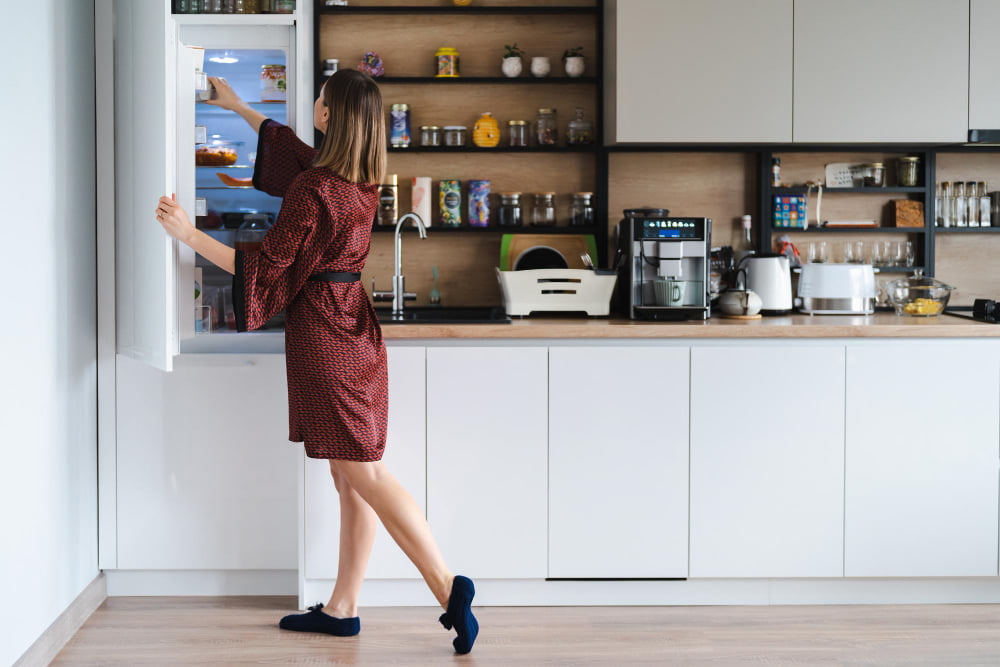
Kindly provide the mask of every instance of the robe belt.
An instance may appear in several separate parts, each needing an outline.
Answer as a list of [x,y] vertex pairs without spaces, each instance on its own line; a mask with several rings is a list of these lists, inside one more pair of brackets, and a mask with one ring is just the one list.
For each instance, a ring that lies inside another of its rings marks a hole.
[[314,274],[309,277],[309,280],[314,281],[337,282],[355,282],[360,280],[361,276],[361,272],[322,272]]

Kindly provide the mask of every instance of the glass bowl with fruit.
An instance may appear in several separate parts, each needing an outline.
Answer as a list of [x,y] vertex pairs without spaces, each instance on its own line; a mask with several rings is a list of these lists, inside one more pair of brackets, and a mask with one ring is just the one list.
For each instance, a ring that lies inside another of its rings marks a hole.
[[917,270],[912,276],[891,281],[887,286],[887,296],[897,315],[924,317],[936,316],[943,312],[950,298],[950,294],[956,288],[930,277],[923,276],[922,271]]
[[207,144],[197,145],[195,153],[196,166],[229,166],[236,163],[244,142],[230,140],[218,135],[212,135]]

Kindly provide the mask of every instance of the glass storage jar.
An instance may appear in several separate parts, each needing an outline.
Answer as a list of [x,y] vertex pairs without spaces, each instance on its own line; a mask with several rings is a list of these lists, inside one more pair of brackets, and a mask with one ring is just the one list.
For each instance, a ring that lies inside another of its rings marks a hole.
[[466,136],[467,130],[466,126],[444,126],[444,145],[451,147],[463,147],[466,143]]
[[884,187],[885,183],[884,164],[880,162],[875,162],[865,165],[864,169],[863,184],[866,187]]
[[579,192],[572,195],[572,203],[570,209],[570,226],[577,227],[584,227],[594,225],[595,219],[594,209],[592,203],[593,192]]
[[500,206],[498,212],[498,226],[514,227],[523,225],[522,214],[522,207],[520,199],[522,193],[518,192],[504,192],[500,194]]
[[554,202],[555,192],[540,192],[535,194],[534,199],[534,204],[532,208],[531,223],[534,226],[554,226],[556,222],[555,206]]
[[556,110],[551,108],[539,108],[535,121],[536,138],[538,146],[556,146],[558,143],[558,131],[556,121]]
[[575,110],[575,118],[569,122],[567,134],[567,145],[589,145],[593,143],[593,128],[592,123],[588,120],[584,119],[584,113],[582,108],[578,107]]
[[524,120],[508,120],[509,138],[509,146],[513,148],[519,148],[528,147],[529,143],[528,134],[528,123]]
[[920,157],[902,157],[897,160],[897,185],[903,187],[912,187],[917,186],[919,179],[919,173]]
[[441,127],[434,125],[425,125],[421,127],[421,146],[437,147],[441,146]]

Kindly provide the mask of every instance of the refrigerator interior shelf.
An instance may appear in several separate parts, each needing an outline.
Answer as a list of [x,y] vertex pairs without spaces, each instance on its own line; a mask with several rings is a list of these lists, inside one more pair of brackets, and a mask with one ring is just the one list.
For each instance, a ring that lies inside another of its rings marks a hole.
[[196,190],[231,190],[248,189],[246,190],[254,189],[252,186],[196,186]]

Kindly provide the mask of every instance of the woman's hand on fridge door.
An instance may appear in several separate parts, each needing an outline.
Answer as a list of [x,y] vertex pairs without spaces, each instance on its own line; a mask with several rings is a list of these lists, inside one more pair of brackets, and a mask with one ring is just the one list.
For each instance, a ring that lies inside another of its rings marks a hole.
[[205,102],[209,104],[216,105],[228,110],[235,110],[241,106],[243,106],[243,102],[233,89],[223,77],[215,77],[211,76],[207,78],[214,89],[213,97]]
[[173,196],[169,197],[164,196],[159,199],[155,214],[158,221],[167,233],[172,237],[190,246],[190,239],[195,230],[186,212],[175,200]]

